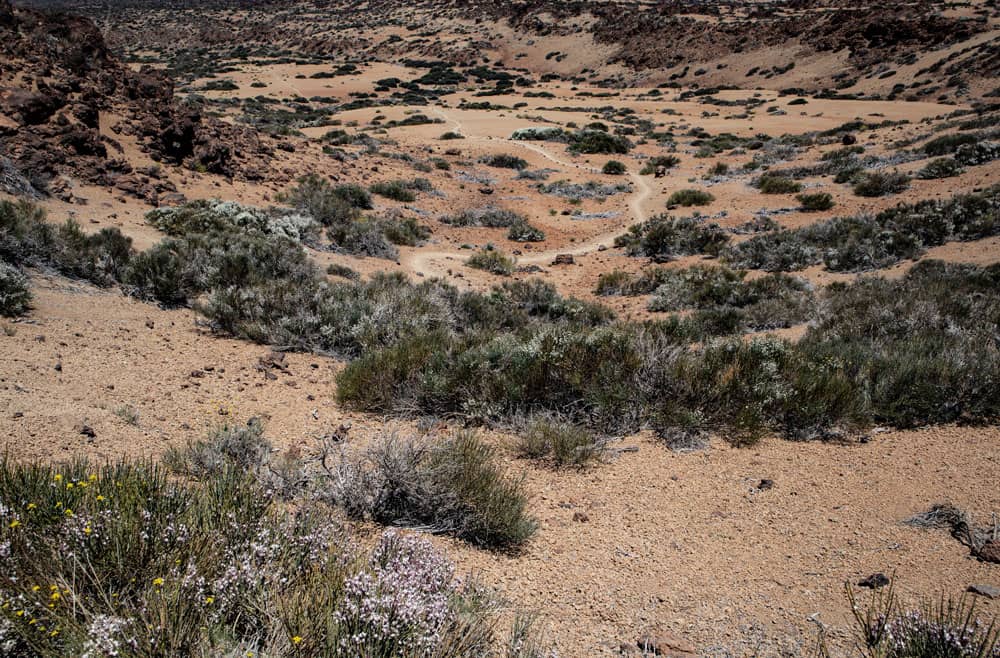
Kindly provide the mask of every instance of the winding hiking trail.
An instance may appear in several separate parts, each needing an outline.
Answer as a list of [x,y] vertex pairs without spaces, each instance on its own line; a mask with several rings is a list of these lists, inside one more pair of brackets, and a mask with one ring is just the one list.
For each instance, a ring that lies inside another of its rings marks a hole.
[[[548,264],[559,254],[582,255],[595,250],[600,246],[610,244],[629,223],[623,223],[610,230],[573,245],[527,254],[517,257],[518,264]],[[506,143],[516,147],[529,150],[560,166],[598,174],[602,173],[599,169],[560,159],[542,147],[530,142],[502,138],[468,135],[463,129],[463,124],[439,108],[432,108],[434,112],[447,122],[454,131],[463,134],[468,140]],[[444,266],[434,267],[430,261],[445,258],[456,258],[463,262],[468,256],[468,252],[456,251],[414,251],[402,256],[400,261],[409,271],[427,276],[441,276],[448,268]],[[647,219],[642,205],[652,192],[652,188],[638,173],[628,170],[627,175],[633,184],[634,189],[627,205],[635,222],[641,222]]]

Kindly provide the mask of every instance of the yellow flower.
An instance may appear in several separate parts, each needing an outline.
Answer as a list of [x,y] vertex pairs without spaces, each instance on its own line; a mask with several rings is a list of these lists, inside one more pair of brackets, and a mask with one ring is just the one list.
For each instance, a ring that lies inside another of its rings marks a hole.
[[296,645],[300,644],[303,638],[297,635],[292,638],[292,643]]
[[164,583],[164,579],[160,577],[156,577],[158,578],[154,578],[152,582],[154,586],[161,587]]
[[50,632],[50,637],[55,637],[57,636],[59,632],[58,629],[56,629]]
[[89,486],[87,482],[82,481],[78,483],[81,488],[85,488],[88,486]]
[[32,587],[32,591],[34,592],[38,592],[41,589],[39,585],[36,585]]
[[9,528],[13,529],[19,527],[17,526],[21,525],[20,521],[16,519],[10,522],[9,527]]
[[64,513],[65,513],[66,516],[73,516],[73,514],[74,514],[72,509],[67,508]]
[[28,510],[32,510],[36,508],[38,506],[34,503],[30,503],[26,506]]
[[97,501],[100,502],[105,500],[105,497],[102,495],[97,495],[96,498]]
[[20,610],[16,612],[16,616],[20,617],[24,616],[25,612],[24,610]]
[[59,589],[58,585],[53,584],[49,586],[51,591],[56,591]]
[[55,474],[54,476],[54,480],[59,483],[62,479],[64,477],[60,474]]
[[83,531],[86,535],[90,535],[92,532],[92,530],[90,526],[89,525],[85,527]]
[[29,625],[34,625],[37,623],[37,619],[33,618],[28,621]]
[[68,489],[72,489],[74,487],[74,483],[72,482],[70,482],[66,484],[66,488]]
[[89,481],[91,482],[95,482],[98,480],[98,476],[95,474],[90,474],[88,478]]
[[213,604],[215,599],[214,598],[213,596],[207,596],[205,600],[206,604],[210,604],[209,605]]
[[53,601],[57,601],[61,598],[61,594],[57,591],[53,591],[49,598]]

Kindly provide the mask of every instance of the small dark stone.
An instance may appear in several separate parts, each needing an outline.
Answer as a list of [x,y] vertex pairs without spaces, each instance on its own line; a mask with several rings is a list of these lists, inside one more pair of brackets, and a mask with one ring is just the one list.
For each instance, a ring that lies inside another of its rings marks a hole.
[[94,429],[88,425],[84,424],[80,429],[79,433],[82,435],[92,439],[96,437],[96,433]]
[[758,485],[757,489],[762,491],[771,489],[775,487],[775,482],[771,479],[762,479]]
[[858,582],[858,586],[873,589],[878,589],[887,585],[891,582],[889,579],[884,573],[878,572],[880,573],[875,573]]
[[573,520],[579,522],[589,522],[589,515],[585,512],[580,511],[576,511],[573,515]]

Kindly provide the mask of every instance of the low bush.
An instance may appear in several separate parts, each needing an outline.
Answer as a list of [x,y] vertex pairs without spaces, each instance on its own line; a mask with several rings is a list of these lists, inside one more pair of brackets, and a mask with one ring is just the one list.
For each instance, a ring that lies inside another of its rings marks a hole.
[[601,274],[594,292],[599,295],[613,295],[634,296],[652,293],[661,283],[671,276],[665,268],[646,268],[634,276],[620,270]]
[[976,134],[964,133],[955,133],[941,136],[928,141],[922,148],[923,152],[929,156],[942,156],[954,153],[960,146],[968,144],[975,144],[979,139]]
[[705,176],[706,179],[710,179],[715,177],[724,176],[729,173],[729,165],[723,162],[719,161],[709,168]]
[[434,445],[427,441],[390,436],[385,437],[357,459],[342,461],[332,496],[353,517],[373,520],[386,525],[427,528],[435,532],[450,534],[480,546],[496,549],[515,549],[524,544],[536,531],[536,523],[527,513],[527,497],[521,480],[507,476],[502,469],[496,450],[471,432],[461,432]]
[[357,210],[364,210],[373,208],[370,194],[357,184],[344,184],[335,186],[325,179],[315,174],[310,174],[299,179],[297,185],[278,197],[279,201],[307,213],[323,226],[346,223],[353,219]]
[[616,160],[609,160],[602,166],[602,173],[608,175],[622,175],[626,173],[626,166],[622,163]]
[[28,278],[16,267],[0,260],[0,315],[7,317],[17,317],[28,311],[32,297]]
[[466,139],[463,135],[457,132],[451,131],[447,131],[438,138],[445,141]]
[[[146,214],[146,222],[172,237],[182,238],[189,235],[204,234],[214,235],[235,231],[270,236],[281,236],[297,242],[314,240],[319,232],[318,221],[328,226],[352,221],[355,216],[354,210],[336,198],[323,200],[321,193],[310,194],[311,207],[302,196],[307,194],[304,183],[291,194],[303,203],[302,212],[276,208],[263,209],[218,199],[192,201],[181,206],[155,209]],[[321,179],[316,179],[322,184],[327,184]]]
[[909,187],[910,179],[906,174],[899,172],[867,172],[853,185],[853,190],[856,195],[864,197],[877,197],[900,193]]
[[0,259],[17,267],[29,266],[53,270],[65,276],[89,281],[100,286],[111,286],[121,277],[133,254],[131,239],[125,236],[116,228],[105,228],[94,234],[87,235],[73,219],[59,226],[47,223],[44,209],[27,202],[0,201]]
[[397,201],[406,203],[415,201],[417,197],[414,190],[417,189],[413,182],[401,180],[395,180],[386,182],[378,182],[373,184],[368,188],[372,193]]
[[640,175],[653,175],[658,168],[662,167],[666,169],[670,169],[678,165],[681,160],[676,156],[670,154],[665,156],[654,156],[645,161],[644,165],[640,171]]
[[540,229],[532,225],[525,221],[516,223],[511,225],[508,232],[507,239],[518,242],[537,242],[545,239],[545,233]]
[[495,168],[505,168],[519,170],[527,169],[528,165],[527,161],[519,157],[507,154],[493,154],[495,155],[484,156],[479,159],[479,162]]
[[574,133],[569,136],[569,152],[584,154],[626,154],[632,149],[632,144],[626,137],[612,134],[603,131],[585,129]]
[[231,470],[246,473],[254,473],[264,465],[273,448],[263,435],[263,426],[258,419],[252,419],[245,425],[222,425],[212,430],[206,439],[189,442],[185,447],[179,448],[175,446],[168,449],[162,461],[174,472],[201,479],[220,476]]
[[835,205],[831,194],[827,193],[809,193],[807,194],[799,194],[796,198],[799,202],[803,211],[810,212],[818,212],[832,209]]
[[586,429],[553,417],[539,416],[528,420],[524,428],[520,430],[517,451],[523,457],[540,460],[547,459],[556,467],[574,466],[578,468],[582,467],[599,457],[600,449],[594,436]]
[[551,194],[570,199],[604,199],[619,194],[631,192],[632,186],[627,183],[605,184],[594,181],[588,181],[584,183],[574,183],[567,180],[560,180],[547,184],[540,184],[537,189],[544,194]]
[[710,193],[702,190],[688,189],[683,189],[673,192],[666,202],[667,206],[681,206],[686,207],[707,205],[714,201],[715,197]]
[[528,222],[523,215],[511,210],[491,205],[478,208],[465,209],[454,215],[441,217],[442,222],[453,226],[466,227],[478,227],[505,228]]
[[483,270],[490,273],[503,276],[510,276],[515,270],[515,261],[510,257],[506,255],[494,248],[487,247],[473,254],[470,258],[466,260],[466,265],[473,268]]
[[939,179],[957,176],[964,173],[965,169],[953,157],[946,157],[936,159],[931,161],[917,172],[917,178],[922,179]]
[[631,226],[628,233],[615,238],[615,247],[624,247],[629,255],[650,257],[654,262],[666,262],[677,257],[699,254],[718,255],[729,241],[729,237],[721,227],[713,223],[708,223],[693,217],[676,218],[666,215],[658,215],[643,223]]
[[800,192],[802,188],[801,184],[787,177],[765,174],[756,181],[756,185],[761,192],[765,194],[788,194]]

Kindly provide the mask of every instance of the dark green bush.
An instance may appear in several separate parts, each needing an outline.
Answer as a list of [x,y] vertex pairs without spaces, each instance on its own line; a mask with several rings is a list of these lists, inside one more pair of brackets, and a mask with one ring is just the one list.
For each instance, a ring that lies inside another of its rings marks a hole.
[[520,242],[535,242],[545,240],[545,232],[527,222],[518,222],[510,226],[507,236],[509,240]]
[[632,149],[632,144],[626,137],[610,134],[605,131],[584,129],[569,136],[569,150],[574,153],[589,154],[626,154]]
[[756,181],[756,185],[763,194],[788,194],[800,192],[802,188],[801,184],[787,177],[765,174]]
[[702,190],[688,189],[674,191],[665,203],[669,206],[673,206],[677,205],[686,207],[707,205],[714,201],[715,197],[710,193]]
[[514,273],[515,267],[515,261],[510,257],[504,254],[497,249],[488,247],[481,250],[472,255],[466,262],[468,266],[502,276],[508,276]]
[[653,175],[658,167],[663,167],[667,169],[673,168],[679,164],[680,160],[677,156],[670,155],[664,156],[654,156],[645,161],[644,165],[640,171],[640,175]]
[[943,156],[953,153],[962,145],[975,143],[980,140],[975,134],[963,133],[956,133],[941,136],[926,142],[921,150],[929,156]]
[[413,202],[417,198],[412,186],[409,182],[401,180],[373,183],[368,189],[373,193],[400,202]]
[[621,162],[614,160],[609,160],[602,166],[602,173],[609,175],[622,175],[626,173],[626,166]]
[[966,171],[954,158],[948,157],[934,159],[917,172],[917,178],[924,179],[939,179],[957,176]]
[[557,467],[573,466],[580,468],[599,457],[600,451],[596,438],[585,428],[564,421],[554,417],[538,416],[529,420],[519,434],[517,450],[521,456],[532,459],[550,459],[552,464]]
[[818,212],[832,209],[834,205],[833,196],[828,193],[810,193],[806,194],[800,194],[796,197],[804,211],[811,212]]
[[479,159],[480,162],[489,166],[499,168],[505,168],[518,170],[522,170],[528,167],[527,161],[522,158],[508,154],[493,154],[495,155],[484,156]]
[[853,190],[856,195],[864,197],[877,197],[900,193],[909,187],[910,179],[906,174],[899,172],[867,172],[853,185]]
[[697,218],[689,217],[674,218],[667,215],[659,215],[641,224],[633,225],[627,233],[615,239],[615,247],[624,247],[629,255],[649,257],[656,262],[665,262],[677,257],[697,254],[718,255],[730,239],[723,229],[714,223],[707,223]]
[[464,226],[491,227],[491,228],[510,227],[528,222],[524,216],[514,211],[496,206],[485,206],[483,207],[463,210],[455,215],[441,217],[441,221],[446,224],[463,227]]

